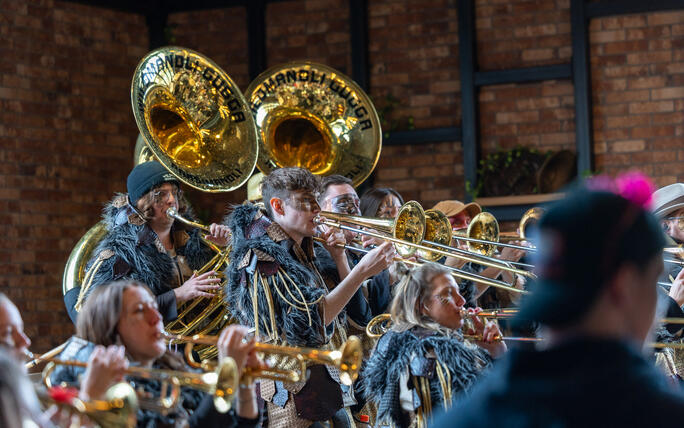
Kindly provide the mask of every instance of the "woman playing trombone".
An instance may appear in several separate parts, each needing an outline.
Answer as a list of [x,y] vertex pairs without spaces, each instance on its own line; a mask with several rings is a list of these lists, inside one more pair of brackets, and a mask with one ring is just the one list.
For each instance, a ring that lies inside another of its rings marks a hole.
[[[168,351],[161,317],[153,294],[142,284],[132,280],[114,282],[97,288],[87,300],[78,318],[77,337],[86,341],[85,347],[76,340],[68,344],[60,356],[62,360],[85,359],[85,355],[90,355],[84,383],[81,386],[81,394],[90,399],[99,399],[111,385],[122,378],[129,364],[152,368],[159,368],[183,371],[191,371],[180,356]],[[190,388],[181,387],[181,404],[166,414],[146,409],[138,410],[138,427],[180,426],[186,423],[191,427],[228,427],[232,426],[251,427],[260,425],[254,386],[240,387],[232,410],[224,415],[217,411],[209,395]],[[231,357],[235,360],[240,374],[246,364],[258,365],[253,349],[255,341],[247,339],[247,329],[241,326],[232,325],[222,331],[217,345],[220,365],[224,359]],[[162,385],[158,380],[135,379],[134,386],[146,396],[159,397],[162,393]],[[53,373],[52,382],[73,382],[77,380],[75,368],[61,366]],[[89,376],[89,372],[98,373],[98,376]]]
[[434,263],[427,263],[406,273],[395,288],[395,293],[391,306],[392,327],[380,340],[363,373],[365,397],[378,405],[377,424],[390,423],[398,427],[424,426],[433,408],[450,406],[452,398],[468,390],[482,371],[490,366],[493,358],[497,358],[506,351],[506,345],[496,339],[502,335],[494,322],[484,322],[475,316],[469,332],[483,339],[475,342],[464,341],[460,331],[466,315],[475,315],[480,309],[463,310],[465,302],[453,277],[445,267]]

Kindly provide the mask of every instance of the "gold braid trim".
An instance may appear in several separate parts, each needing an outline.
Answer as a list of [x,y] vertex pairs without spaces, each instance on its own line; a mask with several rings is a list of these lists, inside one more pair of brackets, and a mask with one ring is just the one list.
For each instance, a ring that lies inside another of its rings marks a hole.
[[443,365],[440,361],[437,361],[436,370],[442,391],[442,395],[443,399],[444,409],[447,410],[451,407],[452,398],[451,383],[451,376],[449,371],[447,367]]
[[85,276],[83,282],[81,289],[80,289],[76,304],[74,305],[74,309],[79,313],[82,307],[86,294],[92,284],[93,278],[95,274],[103,263],[104,259],[99,256],[97,260],[93,265],[88,271]]
[[413,381],[414,387],[418,394],[421,400],[421,404],[416,411],[416,428],[427,428],[427,417],[431,414],[432,408],[430,390],[429,382],[427,378],[418,376],[411,376]]
[[[274,276],[271,277],[269,282],[283,301],[289,306],[297,310],[304,311],[308,311],[308,308],[305,306],[299,306],[295,303],[291,302],[282,292],[278,284],[280,280]],[[283,287],[287,288],[287,284],[283,282],[282,285]]]
[[284,284],[286,282],[283,276],[292,284],[293,284],[299,293],[301,300],[298,300],[296,296],[293,295],[289,287],[286,287],[286,291],[293,301],[302,305],[306,306],[307,304],[299,288],[289,275],[285,271],[281,271],[279,268],[278,273],[281,280]]
[[278,334],[277,325],[275,318],[275,310],[272,295],[269,287],[266,280],[259,274],[261,285],[264,290],[269,310],[270,331],[267,331],[268,337],[273,340],[277,339]]
[[253,277],[252,294],[252,302],[254,318],[255,336],[258,337],[260,336],[259,312],[258,309],[258,273],[255,273]]

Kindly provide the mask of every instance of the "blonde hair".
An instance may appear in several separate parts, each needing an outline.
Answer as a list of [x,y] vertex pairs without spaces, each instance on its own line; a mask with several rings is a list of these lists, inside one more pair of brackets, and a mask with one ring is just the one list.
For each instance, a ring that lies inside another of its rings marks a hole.
[[446,329],[431,319],[427,316],[423,314],[422,310],[425,300],[433,290],[433,286],[432,282],[435,277],[445,274],[449,275],[449,270],[445,267],[439,264],[430,262],[409,270],[402,264],[404,267],[403,275],[394,289],[394,296],[390,308],[392,323],[392,330],[399,331],[405,331],[417,326],[436,331],[446,332]]

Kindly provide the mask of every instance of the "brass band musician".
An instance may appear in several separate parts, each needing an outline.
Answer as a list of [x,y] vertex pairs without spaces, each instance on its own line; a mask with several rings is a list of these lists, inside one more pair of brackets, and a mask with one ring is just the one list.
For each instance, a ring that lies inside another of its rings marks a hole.
[[[76,338],[72,338],[60,355],[61,360],[89,361],[83,379],[79,378],[84,369],[59,365],[52,375],[52,383],[80,384],[81,394],[88,399],[102,399],[104,392],[114,383],[121,380],[129,364],[143,367],[187,371],[191,371],[180,356],[168,350],[161,317],[154,296],[146,286],[133,280],[121,280],[99,286],[87,300],[78,318]],[[258,427],[260,423],[254,384],[239,388],[232,410],[226,413],[219,413],[215,407],[211,396],[195,389],[182,386],[180,404],[165,414],[141,407],[137,416],[137,427],[174,427],[179,426],[202,427]],[[246,365],[259,366],[254,351],[254,338],[247,338],[247,328],[231,324],[222,331],[217,344],[219,363],[226,357],[234,358],[240,374]],[[131,378],[136,390],[149,397],[161,397],[163,386],[159,380]]]
[[[307,170],[300,168],[281,168],[275,170],[263,179],[262,190],[265,212],[250,204],[237,207],[227,221],[232,233],[232,249],[228,271],[228,288],[225,293],[231,314],[244,324],[256,327],[258,335],[280,343],[298,346],[320,347],[340,345],[346,334],[343,321],[340,317],[344,307],[365,279],[384,270],[393,259],[394,251],[389,245],[383,245],[370,252],[353,269],[349,268],[344,250],[334,246],[345,241],[341,232],[326,230],[322,236],[329,252],[339,271],[340,283],[329,290],[317,267],[312,238],[316,225],[314,220],[320,210],[314,194],[318,186],[317,178]],[[354,403],[350,388],[340,384],[337,369],[331,366],[310,366],[308,382],[295,384],[266,380],[260,381],[260,394],[266,402],[269,427],[300,427],[317,426],[332,419],[335,426],[354,426],[346,407]]]
[[[183,197],[178,179],[167,171],[165,167],[155,161],[140,163],[130,172],[127,182],[128,194],[119,194],[104,208],[104,217],[108,232],[96,249],[88,267],[86,278],[90,278],[82,288],[74,288],[65,295],[65,302],[70,316],[75,322],[79,308],[92,290],[109,281],[129,278],[138,280],[148,285],[155,295],[159,310],[165,322],[173,320],[177,317],[178,307],[181,303],[200,297],[213,297],[211,291],[219,288],[220,279],[215,277],[216,273],[211,271],[196,276],[193,271],[203,266],[212,257],[212,250],[202,243],[200,231],[188,228],[166,215],[167,208],[173,207],[181,214],[189,218],[193,217],[191,208]],[[224,245],[228,242],[229,231],[225,226],[212,224],[210,238],[219,245]]]
[[500,357],[507,349],[503,342],[493,340],[502,333],[494,322],[484,322],[476,316],[466,332],[479,336],[481,340],[464,340],[462,330],[465,313],[473,315],[479,312],[479,308],[464,309],[465,302],[453,277],[445,267],[435,263],[426,263],[407,272],[395,287],[391,308],[391,328],[379,340],[363,372],[364,395],[378,407],[377,422],[380,426],[387,424],[397,427],[425,427],[433,409],[449,408],[453,400],[471,388],[482,372],[490,366],[494,358]]

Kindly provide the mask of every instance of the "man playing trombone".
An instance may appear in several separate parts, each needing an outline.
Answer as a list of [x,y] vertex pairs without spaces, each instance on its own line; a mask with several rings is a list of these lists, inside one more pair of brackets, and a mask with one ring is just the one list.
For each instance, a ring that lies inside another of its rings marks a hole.
[[[250,204],[237,207],[226,221],[232,232],[232,249],[228,271],[228,283],[225,295],[232,315],[244,324],[255,327],[258,335],[280,344],[314,347],[338,346],[347,338],[341,316],[344,307],[365,279],[381,272],[392,262],[395,253],[389,244],[382,245],[363,257],[353,269],[349,269],[344,249],[334,245],[345,242],[342,232],[327,230],[323,235],[329,253],[341,272],[339,284],[329,290],[319,271],[313,251],[313,238],[316,225],[315,219],[320,211],[314,194],[319,182],[309,171],[301,168],[282,168],[274,171],[264,178],[262,189],[265,212]],[[319,426],[326,421],[335,420],[335,426],[350,426],[352,422],[346,407],[354,403],[350,388],[340,385],[339,372],[334,366],[310,366],[308,381],[294,384],[270,380],[260,381],[260,392],[267,404],[269,427],[298,427]],[[292,362],[280,360],[279,366],[291,366]]]
[[[457,200],[444,200],[436,204],[432,209],[442,212],[448,219],[453,229],[464,231],[469,227],[470,223],[482,210],[478,204],[473,202],[466,204]],[[461,259],[449,257],[444,260],[445,265],[462,269],[468,272],[478,274],[485,277],[494,279],[501,276],[503,280],[516,288],[522,289],[526,283],[522,276],[494,267],[487,267],[465,262]],[[468,303],[472,305],[481,298],[497,300],[499,295],[497,290],[488,291],[489,285],[466,280],[460,283],[460,291]],[[518,262],[525,254],[524,250],[505,247],[497,257],[500,261]],[[455,237],[458,247],[463,250],[470,251],[466,242]],[[507,307],[509,302],[495,303],[496,307]],[[478,305],[488,308],[494,305],[486,304]],[[514,296],[510,296],[503,300],[512,300]]]

